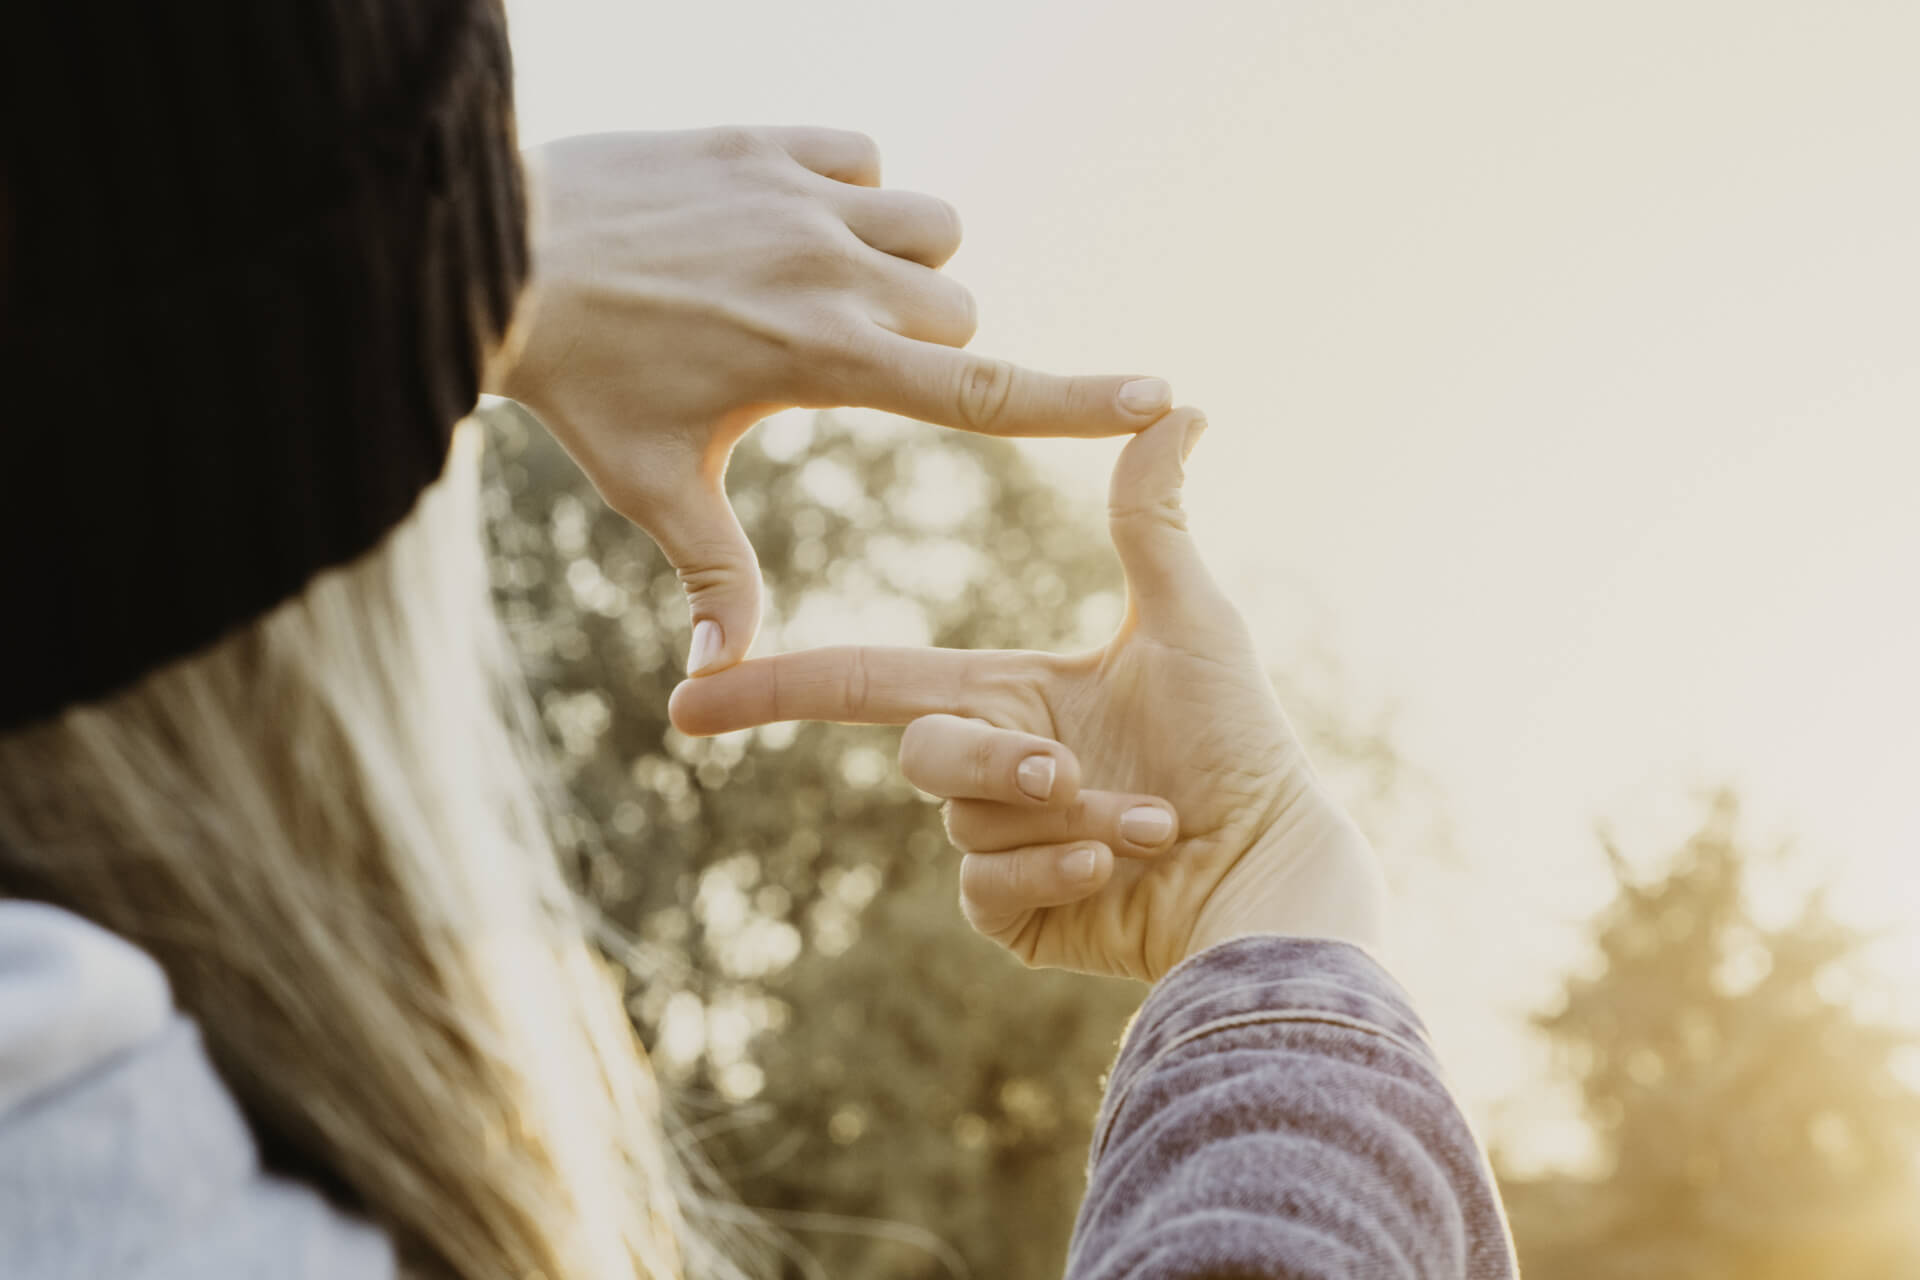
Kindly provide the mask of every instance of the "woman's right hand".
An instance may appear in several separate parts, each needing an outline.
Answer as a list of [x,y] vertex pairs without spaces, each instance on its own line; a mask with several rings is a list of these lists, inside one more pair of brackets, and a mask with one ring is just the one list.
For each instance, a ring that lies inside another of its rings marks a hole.
[[[1269,933],[1336,938],[1374,949],[1381,943],[1382,887],[1373,855],[1357,828],[1317,780],[1263,673],[1249,631],[1197,556],[1179,500],[1183,458],[1204,425],[1196,412],[1180,409],[1141,433],[1122,452],[1111,483],[1111,531],[1129,583],[1129,615],[1110,644],[1087,654],[860,648],[823,649],[756,660],[680,685],[672,701],[673,722],[686,733],[711,734],[786,719],[906,724],[900,759],[910,781],[947,801],[948,834],[963,851],[962,904],[974,925],[1031,964],[1155,980],[1188,955],[1235,936]],[[1152,814],[1167,819],[1156,838]]]
[[981,434],[1082,436],[1132,434],[1164,414],[1171,391],[1159,378],[1048,375],[964,350],[975,332],[975,306],[970,293],[939,269],[961,243],[954,209],[932,196],[879,186],[879,153],[864,135],[819,128],[729,128],[595,135],[553,142],[527,155],[534,207],[531,281],[513,331],[488,370],[487,389],[523,402],[551,430],[608,502],[654,537],[683,581],[693,622],[689,675],[723,668],[745,657],[759,625],[762,591],[755,555],[726,496],[725,473],[732,448],[754,422],[787,407],[867,406]]

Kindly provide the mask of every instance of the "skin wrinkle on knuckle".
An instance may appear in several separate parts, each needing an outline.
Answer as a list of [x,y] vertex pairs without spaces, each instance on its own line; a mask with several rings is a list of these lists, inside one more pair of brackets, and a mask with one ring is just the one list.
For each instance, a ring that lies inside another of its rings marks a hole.
[[1121,524],[1143,523],[1184,533],[1189,530],[1187,515],[1178,496],[1165,496],[1145,502],[1110,502],[1108,512],[1110,521]]
[[1004,855],[998,865],[1003,868],[1001,890],[1005,899],[1014,902],[1024,902],[1039,896],[1046,889],[1044,873],[1035,865],[1038,860],[1024,851],[1020,853]]
[[780,665],[776,662],[765,667],[767,687],[767,700],[772,720],[779,721],[788,719],[783,706],[783,689],[780,679]]
[[708,153],[720,159],[736,161],[757,157],[764,154],[772,144],[751,128],[744,126],[726,125],[715,127],[707,131],[704,141]]
[[688,597],[696,601],[719,592],[724,591],[740,582],[740,575],[727,568],[702,568],[676,569],[675,573]]
[[769,209],[784,220],[794,216],[797,206],[801,217],[818,217],[826,205],[824,192],[830,181],[822,178],[782,151],[783,162],[768,166],[763,173],[756,175],[767,193]]
[[965,363],[960,370],[955,396],[956,406],[962,423],[971,430],[983,431],[997,424],[1005,412],[1014,388],[1015,374],[1012,366],[1004,361],[988,358],[976,358]]
[[850,267],[854,264],[855,256],[836,236],[799,229],[790,241],[784,244],[766,262],[767,280],[773,286],[800,291],[822,290],[831,294],[843,291]]
[[999,777],[997,745],[991,735],[980,735],[970,744],[966,764],[966,774],[969,790],[980,793],[986,793],[998,789]]
[[869,707],[870,697],[870,675],[864,654],[857,648],[849,651],[846,661],[845,683],[847,699],[847,707],[850,714],[856,720],[863,719]]
[[989,677],[978,654],[968,653],[948,668],[944,684],[938,692],[943,705],[955,710],[965,717],[983,719],[992,722],[992,717],[980,714],[978,701],[970,695]]
[[717,544],[695,544],[683,549],[680,562],[673,565],[676,577],[687,594],[695,598],[739,587],[748,580],[750,574],[740,562],[732,546]]

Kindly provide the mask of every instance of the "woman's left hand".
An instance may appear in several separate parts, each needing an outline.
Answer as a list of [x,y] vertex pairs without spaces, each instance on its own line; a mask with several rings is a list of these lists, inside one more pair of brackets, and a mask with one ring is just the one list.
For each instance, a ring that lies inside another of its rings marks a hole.
[[576,137],[539,148],[527,155],[534,207],[533,274],[523,311],[486,388],[523,402],[541,418],[613,507],[652,534],[683,579],[695,624],[689,673],[717,670],[744,658],[760,621],[761,589],[756,558],[725,496],[724,475],[730,449],[752,424],[782,407],[862,406],[971,431],[1000,435],[1103,436],[1135,432],[1164,413],[1172,393],[1159,379],[1053,376],[960,351],[975,333],[975,307],[969,292],[938,270],[960,245],[960,224],[951,206],[929,195],[879,188],[879,152],[863,135],[821,128],[723,128]]
[[1269,933],[1337,939],[1372,948],[1381,943],[1382,885],[1372,852],[1351,819],[1317,779],[1272,690],[1247,627],[1208,573],[1186,529],[1179,498],[1183,453],[1201,429],[1197,414],[1178,410],[1128,443],[1113,473],[1110,510],[1112,536],[1128,580],[1129,614],[1117,635],[1103,648],[1077,655],[925,649],[841,648],[761,658],[677,687],[670,706],[675,725],[701,735],[793,718],[906,725],[900,760],[910,782],[948,801],[948,831],[962,851],[961,902],[974,926],[1031,964],[1155,980],[1189,954],[1239,935]]

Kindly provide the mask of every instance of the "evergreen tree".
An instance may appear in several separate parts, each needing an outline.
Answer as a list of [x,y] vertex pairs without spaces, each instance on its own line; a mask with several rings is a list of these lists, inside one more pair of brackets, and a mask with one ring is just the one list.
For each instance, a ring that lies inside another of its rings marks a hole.
[[1722,794],[1703,825],[1657,877],[1638,881],[1617,849],[1607,847],[1619,892],[1593,925],[1599,970],[1568,981],[1559,1007],[1537,1019],[1577,1084],[1602,1155],[1603,1177],[1508,1182],[1507,1194],[1525,1272],[1549,1280],[1764,1280],[1818,1276],[1832,1280],[1883,1280],[1920,1275],[1920,1192],[1913,1175],[1920,1144],[1920,1099],[1899,1079],[1896,1061],[1913,1037],[1860,1019],[1844,997],[1863,940],[1833,920],[1816,894],[1786,925],[1765,927],[1752,916],[1744,883],[1751,857],[1737,840],[1737,804]]

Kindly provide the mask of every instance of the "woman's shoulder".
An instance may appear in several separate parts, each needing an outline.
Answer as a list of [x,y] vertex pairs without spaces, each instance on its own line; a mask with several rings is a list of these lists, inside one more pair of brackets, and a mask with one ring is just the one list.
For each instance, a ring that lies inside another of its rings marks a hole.
[[146,1277],[333,1277],[390,1280],[394,1271],[390,1245],[376,1229],[337,1210],[308,1188],[264,1173],[246,1120],[204,1051],[197,1028],[175,1010],[165,975],[151,957],[119,937],[69,913],[35,903],[0,900],[0,1275],[21,1280],[136,1274]]
[[41,1095],[161,1036],[174,1015],[166,976],[150,957],[118,936],[68,912],[32,901],[0,900],[0,1121]]

